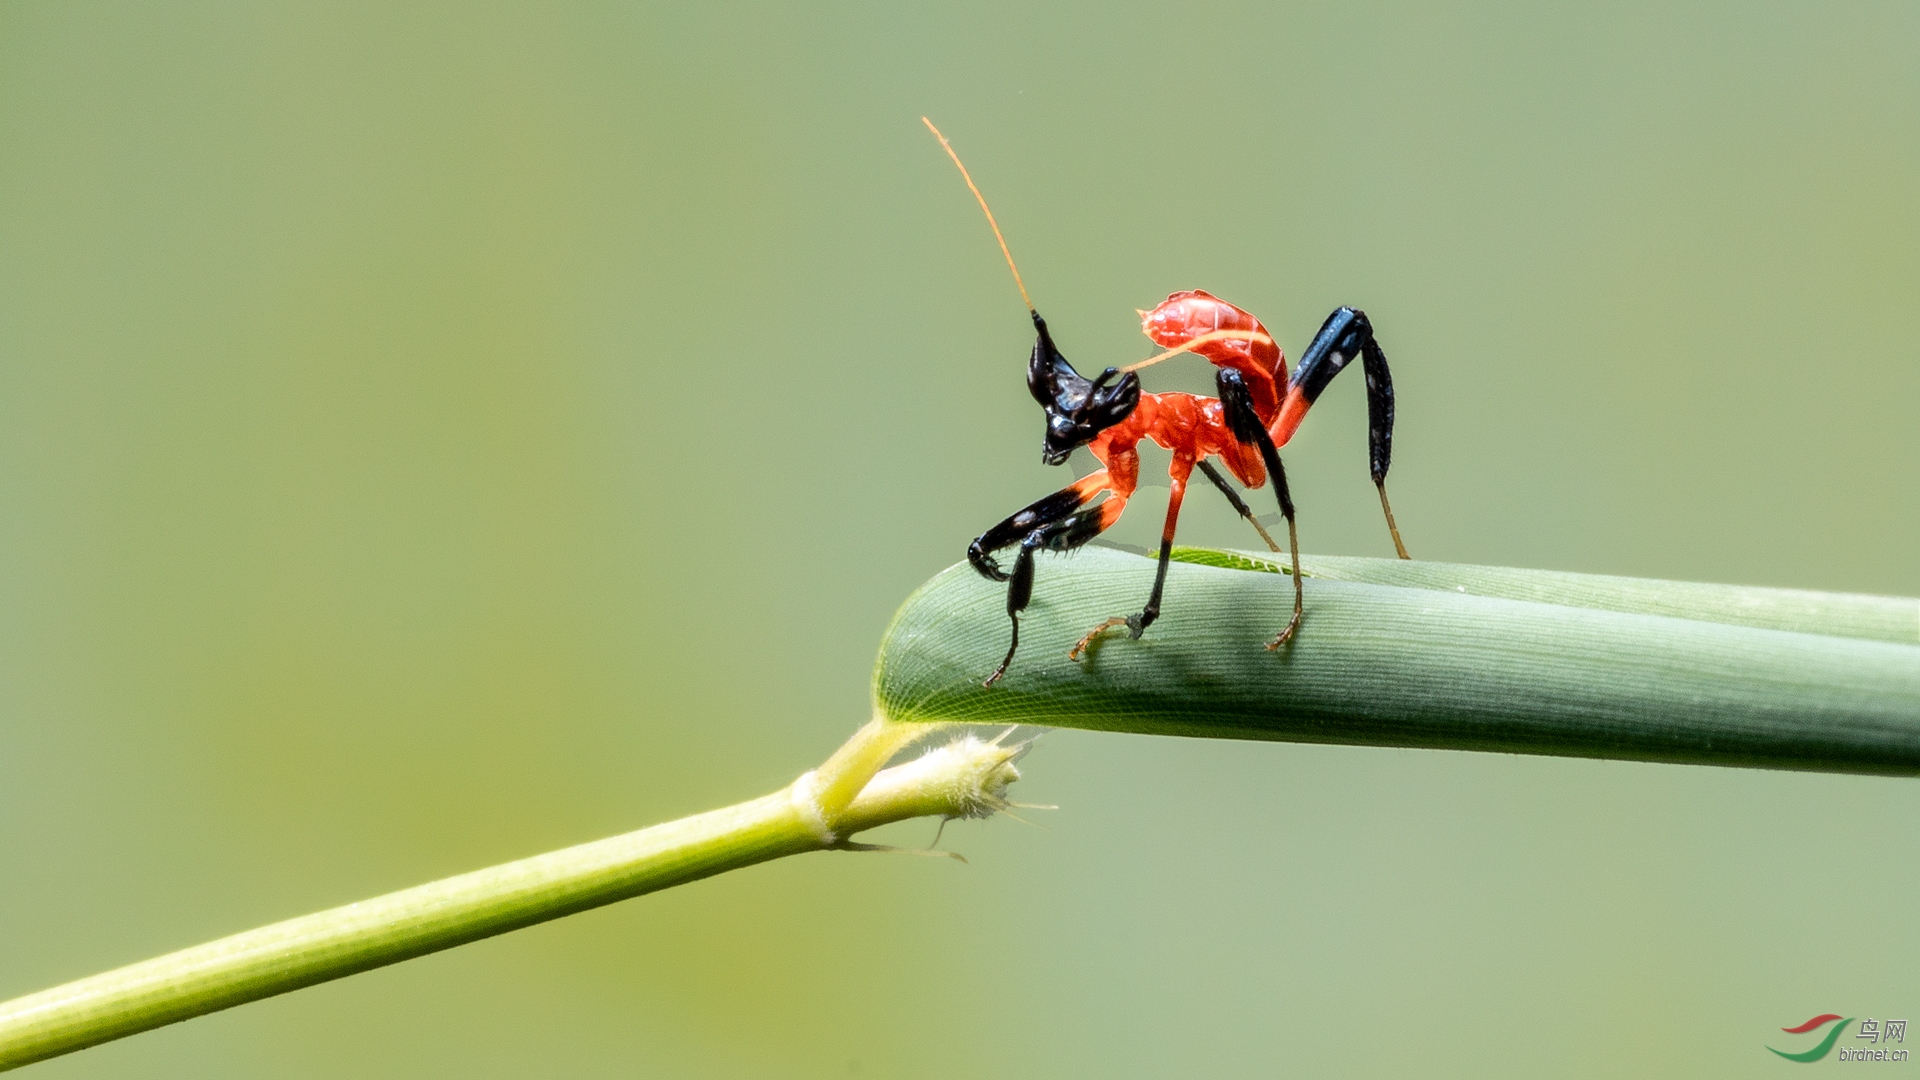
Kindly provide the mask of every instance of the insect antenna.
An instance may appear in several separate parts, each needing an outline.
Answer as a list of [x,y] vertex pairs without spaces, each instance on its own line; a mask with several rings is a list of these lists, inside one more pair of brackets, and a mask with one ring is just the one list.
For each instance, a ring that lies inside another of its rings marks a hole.
[[1241,330],[1215,330],[1197,336],[1186,343],[1119,369],[1124,373],[1133,373],[1181,354],[1197,352],[1199,347],[1217,341],[1243,341],[1271,345],[1275,343],[1269,335],[1255,331]]
[[923,116],[922,121],[935,136],[960,171],[969,189],[974,195],[986,217],[1015,280],[1023,301],[1031,313],[1034,309],[1009,249],[986,201],[959,157],[947,139],[927,117]]

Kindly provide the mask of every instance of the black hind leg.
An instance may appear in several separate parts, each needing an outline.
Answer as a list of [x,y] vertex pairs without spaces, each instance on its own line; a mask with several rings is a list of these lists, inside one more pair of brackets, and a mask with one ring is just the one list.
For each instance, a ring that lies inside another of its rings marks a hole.
[[[1383,484],[1390,465],[1394,422],[1394,390],[1386,357],[1364,312],[1344,306],[1330,315],[1302,356],[1289,382],[1288,405],[1282,412],[1295,424],[1331,380],[1356,356],[1362,360],[1367,386],[1369,421],[1369,466],[1398,556],[1404,560],[1410,558],[1400,536]],[[1279,434],[1282,439],[1292,435],[1290,425]]]

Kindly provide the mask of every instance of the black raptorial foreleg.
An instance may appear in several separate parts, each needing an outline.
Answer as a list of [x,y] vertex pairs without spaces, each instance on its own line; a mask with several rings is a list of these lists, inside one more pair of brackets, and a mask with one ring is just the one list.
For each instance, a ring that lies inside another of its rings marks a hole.
[[[968,561],[979,573],[993,580],[1008,582],[1007,611],[1012,627],[1012,640],[1005,658],[983,684],[990,687],[1004,675],[1018,646],[1020,612],[1029,604],[1033,586],[1035,552],[1042,550],[1069,550],[1083,545],[1111,524],[1125,505],[1125,497],[1112,489],[1108,472],[1104,468],[1025,507],[976,538],[968,549]],[[1020,546],[1010,573],[1001,570],[992,553],[1016,544]],[[1103,492],[1109,492],[1108,501],[1095,506],[1088,505]]]
[[1390,465],[1394,419],[1394,392],[1387,360],[1364,311],[1344,306],[1331,314],[1301,357],[1290,381],[1289,396],[1297,394],[1310,406],[1330,382],[1355,356],[1362,360],[1367,386],[1369,421],[1369,465],[1399,558],[1410,558],[1402,542],[1383,485]]
[[1197,466],[1228,500],[1235,511],[1257,531],[1271,551],[1279,552],[1279,548],[1264,526],[1254,515],[1251,510],[1222,474],[1206,460],[1197,461]]
[[1101,507],[1087,507],[1033,529],[1021,540],[1011,573],[1004,576],[1008,583],[1006,609],[1011,625],[1010,645],[1000,664],[983,682],[983,686],[993,686],[1005,673],[1018,649],[1020,614],[1031,601],[1035,571],[1035,553],[1041,550],[1064,551],[1079,547],[1100,533],[1105,526],[1105,516]]
[[1237,440],[1257,446],[1267,469],[1282,514],[1288,526],[1292,576],[1295,594],[1292,617],[1286,627],[1270,641],[1267,647],[1272,650],[1290,640],[1300,624],[1303,611],[1303,586],[1300,570],[1295,511],[1282,462],[1271,437],[1255,411],[1250,393],[1240,372],[1230,368],[1222,368],[1217,373],[1217,388],[1229,429]]
[[1008,581],[1008,574],[1000,569],[993,557],[993,552],[1022,542],[1037,530],[1054,525],[1064,520],[1087,503],[1099,490],[1098,485],[1088,483],[1101,477],[1097,474],[1036,501],[989,529],[970,544],[967,553],[970,564],[982,575],[997,581]]

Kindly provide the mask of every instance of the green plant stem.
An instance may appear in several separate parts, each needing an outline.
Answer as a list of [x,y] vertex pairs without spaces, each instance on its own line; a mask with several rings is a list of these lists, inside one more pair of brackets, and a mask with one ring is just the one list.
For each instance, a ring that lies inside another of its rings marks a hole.
[[[1110,632],[1077,664],[1066,650],[1097,622],[1139,609],[1154,579],[1154,561],[1116,550],[1094,549],[1043,561],[1012,668],[994,689],[979,685],[1007,647],[1006,586],[986,581],[963,563],[940,574],[909,598],[887,633],[875,671],[875,701],[894,720],[1037,724],[1139,733],[1513,752],[1703,764],[1914,775],[1920,764],[1920,601],[1429,564],[1303,558],[1303,569],[1320,568],[1354,579],[1307,578],[1304,621],[1295,641],[1275,652],[1263,648],[1291,609],[1292,581],[1273,570],[1271,556],[1189,550],[1171,567],[1162,617],[1138,641]],[[1782,625],[1824,628],[1824,634],[1781,629]]]
[[966,738],[894,768],[878,771],[892,753],[930,729],[870,724],[822,769],[771,795],[708,813],[478,871],[250,931],[0,1004],[0,1069],[11,1068],[188,1018],[422,955],[770,859],[851,845],[846,837],[882,824],[919,816],[983,816],[1004,806],[1004,787],[1019,775],[1012,764],[1020,749]]

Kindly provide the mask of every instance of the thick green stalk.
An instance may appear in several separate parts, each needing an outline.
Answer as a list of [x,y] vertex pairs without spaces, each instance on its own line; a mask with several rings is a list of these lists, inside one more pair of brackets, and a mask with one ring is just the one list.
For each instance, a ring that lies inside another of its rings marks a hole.
[[1111,549],[1043,561],[1032,605],[1022,619],[1020,651],[1004,681],[989,690],[979,685],[1007,647],[1006,589],[959,565],[936,577],[907,600],[887,633],[875,673],[875,699],[896,720],[1036,724],[1143,733],[1457,749],[1871,773],[1920,774],[1920,601],[1376,560],[1304,559],[1327,576],[1306,579],[1306,618],[1294,643],[1272,653],[1262,647],[1291,610],[1292,581],[1272,570],[1271,556],[1188,549],[1170,571],[1164,615],[1138,641],[1113,633],[1076,664],[1065,652],[1087,629],[1110,616],[1138,610],[1152,583],[1153,561]]
[[[1567,606],[1666,616],[1798,632],[1920,645],[1920,599],[1677,581],[1450,563],[1343,556],[1302,556],[1303,577],[1454,592]],[[1175,548],[1173,558],[1190,563],[1282,573],[1287,571],[1284,557],[1271,553],[1209,548]]]
[[[10,1068],[188,1018],[396,962],[781,856],[851,845],[845,837],[875,826],[916,816],[982,816],[1002,807],[1005,786],[1019,775],[1011,763],[1020,750],[967,738],[875,775],[891,752],[925,731],[871,724],[820,771],[808,773],[788,789],[739,805],[471,873],[247,932],[0,1004],[0,1069]],[[836,800],[830,792],[850,788],[855,794]]]

